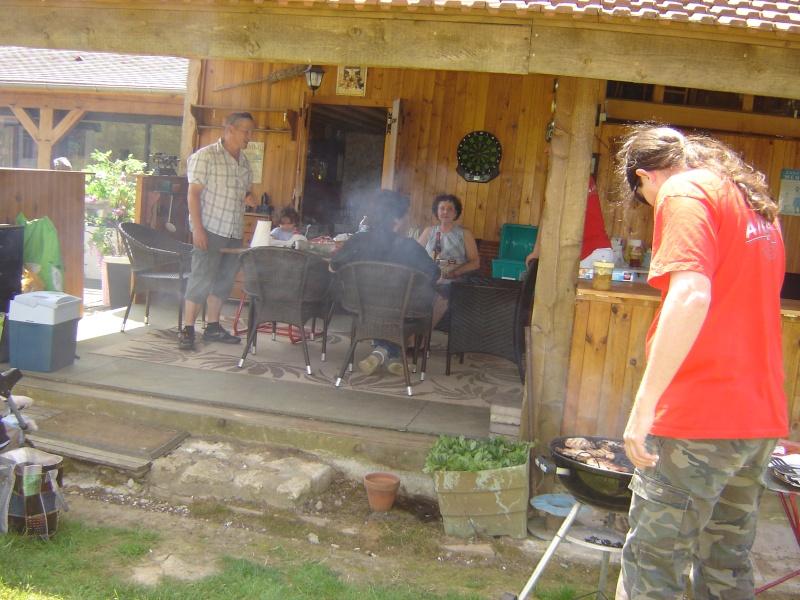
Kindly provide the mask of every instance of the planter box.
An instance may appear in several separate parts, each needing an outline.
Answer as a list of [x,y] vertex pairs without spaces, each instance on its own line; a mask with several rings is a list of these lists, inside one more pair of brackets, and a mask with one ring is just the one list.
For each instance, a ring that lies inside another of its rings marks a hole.
[[499,535],[507,535],[517,538],[527,538],[527,522],[529,491],[530,459],[524,465],[477,472],[437,471],[433,473],[434,485],[446,533],[451,535],[470,536],[477,534],[494,536]]
[[104,305],[114,308],[127,307],[130,297],[132,281],[131,266],[127,256],[116,257],[114,256],[105,256],[101,265],[101,277]]

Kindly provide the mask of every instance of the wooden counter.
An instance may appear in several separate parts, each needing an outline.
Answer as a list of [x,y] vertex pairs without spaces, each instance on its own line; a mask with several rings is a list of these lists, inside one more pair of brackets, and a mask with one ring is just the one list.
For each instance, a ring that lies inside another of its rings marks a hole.
[[[590,280],[580,280],[578,285],[567,391],[561,428],[564,435],[579,434],[621,438],[635,393],[638,387],[645,368],[644,346],[646,336],[660,301],[660,293],[645,283],[613,282],[611,291],[599,291],[592,289]],[[785,299],[782,303],[782,324],[785,379],[784,387],[789,411],[790,439],[800,442],[800,301]]]

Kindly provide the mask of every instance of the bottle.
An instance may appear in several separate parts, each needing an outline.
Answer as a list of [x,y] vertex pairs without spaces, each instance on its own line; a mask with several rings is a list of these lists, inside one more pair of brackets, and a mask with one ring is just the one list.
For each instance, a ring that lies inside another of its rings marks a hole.
[[369,230],[368,224],[368,220],[367,216],[363,216],[363,217],[359,224],[357,232],[365,232]]
[[440,261],[442,251],[441,236],[441,231],[437,231],[436,238],[433,250],[433,260]]
[[644,257],[643,249],[641,245],[636,245],[631,248],[629,255],[629,265],[633,268],[641,268]]

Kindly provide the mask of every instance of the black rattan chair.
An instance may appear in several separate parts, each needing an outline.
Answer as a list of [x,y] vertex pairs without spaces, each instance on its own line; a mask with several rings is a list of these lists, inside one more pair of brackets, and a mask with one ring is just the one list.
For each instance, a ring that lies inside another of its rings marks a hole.
[[238,366],[242,367],[249,351],[255,352],[258,330],[262,324],[271,323],[274,340],[278,322],[299,328],[301,337],[307,373],[311,375],[311,369],[305,329],[305,325],[309,319],[321,318],[327,326],[329,304],[328,295],[331,277],[327,262],[319,256],[289,248],[267,246],[252,248],[241,254],[240,261],[245,277],[244,292],[249,296],[250,304],[249,309],[247,342]]
[[524,327],[529,324],[539,260],[534,260],[523,282],[509,280],[474,277],[467,282],[453,282],[449,304],[450,316],[446,365],[446,375],[450,374],[452,354],[459,354],[463,363],[463,353],[470,352],[491,354],[514,362],[518,367],[520,378],[524,384],[524,354],[525,350]]
[[[344,266],[339,272],[343,284],[344,296],[342,300],[343,308],[354,315],[351,344],[335,384],[338,388],[349,365],[352,370],[354,350],[359,341],[381,339],[396,343],[404,349],[407,341],[413,337],[417,343],[430,337],[433,299],[435,292],[435,283],[427,274],[412,268],[392,263],[376,262],[355,262]],[[412,396],[412,391],[407,356],[403,350],[401,354],[408,396]],[[424,379],[427,356],[423,352],[420,379]]]
[[178,327],[180,332],[183,325],[182,321],[184,298],[186,286],[191,269],[191,255],[193,246],[179,241],[163,233],[141,224],[127,222],[120,224],[118,228],[130,262],[133,276],[130,297],[121,328],[123,333],[136,293],[145,293],[145,323],[149,324],[150,292],[172,292],[178,294]]

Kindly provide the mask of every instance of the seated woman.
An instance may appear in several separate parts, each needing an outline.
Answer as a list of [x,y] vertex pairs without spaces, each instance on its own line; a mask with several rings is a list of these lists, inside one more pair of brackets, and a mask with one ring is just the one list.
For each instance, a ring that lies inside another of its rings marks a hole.
[[[369,229],[351,237],[332,257],[329,270],[336,272],[348,263],[360,261],[374,261],[394,263],[414,268],[427,274],[435,281],[442,279],[439,267],[413,239],[399,235],[397,231],[409,208],[409,201],[407,197],[390,190],[382,189],[372,195],[368,202],[366,213],[369,225]],[[370,355],[358,363],[359,369],[365,374],[370,375],[380,366],[385,364],[389,372],[396,375],[404,375],[403,365],[400,359],[400,348],[397,344],[384,340],[375,339],[373,343],[374,349]]]
[[454,260],[457,266],[452,269],[443,269],[444,280],[440,286],[434,303],[433,318],[434,328],[447,309],[450,288],[449,284],[455,279],[463,279],[471,272],[480,268],[480,258],[475,237],[471,231],[456,223],[462,213],[463,207],[459,198],[453,195],[438,195],[432,203],[432,212],[438,218],[440,225],[426,227],[417,242],[424,247],[432,259],[440,261],[439,265],[446,265],[448,261]]

